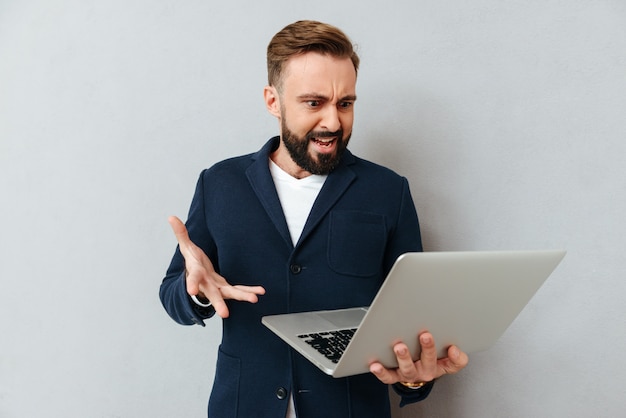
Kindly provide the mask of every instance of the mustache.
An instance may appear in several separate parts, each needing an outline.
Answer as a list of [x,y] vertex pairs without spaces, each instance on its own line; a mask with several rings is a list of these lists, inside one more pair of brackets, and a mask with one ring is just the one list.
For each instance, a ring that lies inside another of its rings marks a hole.
[[328,131],[313,131],[309,132],[306,136],[306,139],[309,140],[315,138],[321,138],[336,137],[341,140],[343,139],[343,131],[344,130],[340,129],[339,130],[334,132]]

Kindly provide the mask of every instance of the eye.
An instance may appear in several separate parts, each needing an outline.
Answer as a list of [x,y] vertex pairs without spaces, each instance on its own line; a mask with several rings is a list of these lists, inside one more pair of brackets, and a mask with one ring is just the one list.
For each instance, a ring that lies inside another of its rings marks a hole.
[[310,107],[315,108],[320,106],[320,101],[318,100],[309,100],[305,103]]
[[340,109],[345,110],[349,109],[353,106],[354,102],[350,101],[343,101],[339,103],[338,106]]

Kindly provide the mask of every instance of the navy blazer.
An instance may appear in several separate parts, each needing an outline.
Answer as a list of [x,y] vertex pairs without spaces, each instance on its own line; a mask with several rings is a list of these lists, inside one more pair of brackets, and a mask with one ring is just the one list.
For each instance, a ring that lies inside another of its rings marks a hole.
[[[208,409],[211,418],[285,418],[289,395],[293,395],[299,417],[381,418],[390,417],[388,387],[370,373],[338,379],[327,376],[262,325],[261,317],[265,315],[312,310],[335,309],[369,305],[395,260],[402,253],[422,250],[418,219],[406,179],[383,167],[356,157],[346,150],[339,165],[328,177],[313,206],[301,236],[294,248],[269,168],[269,156],[277,148],[280,138],[274,137],[257,153],[225,160],[201,173],[186,223],[191,240],[204,250],[218,271],[231,284],[262,285],[266,291],[256,304],[228,301],[230,316],[223,320],[222,342],[219,348],[215,378]],[[160,298],[168,314],[179,324],[200,324],[212,314],[196,307],[186,293],[183,257],[177,249],[160,289]],[[399,390],[404,403],[421,400],[428,395],[431,385],[421,391]]]

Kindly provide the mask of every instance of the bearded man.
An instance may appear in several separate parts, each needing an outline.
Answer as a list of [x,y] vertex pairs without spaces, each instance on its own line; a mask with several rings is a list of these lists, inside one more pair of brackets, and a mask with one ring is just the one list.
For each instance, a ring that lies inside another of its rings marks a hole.
[[400,367],[388,370],[379,363],[371,364],[370,373],[336,379],[326,375],[260,324],[262,316],[295,312],[369,306],[398,255],[422,250],[418,218],[406,179],[388,169],[356,157],[347,149],[353,126],[359,59],[348,37],[336,27],[315,21],[298,21],[284,28],[274,36],[267,49],[268,83],[264,90],[265,107],[279,121],[280,135],[269,140],[258,152],[223,161],[204,171],[200,176],[185,226],[176,216],[169,219],[179,244],[160,289],[160,298],[168,314],[181,325],[202,324],[216,313],[223,320],[223,332],[208,412],[210,418],[282,418],[289,417],[390,418],[388,384],[402,396],[402,405],[426,399],[437,377],[461,370],[468,362],[467,355],[454,346],[449,348],[447,358],[437,359],[433,337],[426,332],[416,336],[421,346],[421,358],[414,362],[404,342],[393,346]]

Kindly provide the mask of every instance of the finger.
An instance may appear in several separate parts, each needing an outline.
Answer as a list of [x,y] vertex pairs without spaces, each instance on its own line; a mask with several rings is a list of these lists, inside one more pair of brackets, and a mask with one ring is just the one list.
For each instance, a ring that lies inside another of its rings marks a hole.
[[212,302],[212,305],[215,310],[217,315],[223,319],[228,318],[229,314],[229,311],[227,306],[223,299],[218,300],[214,305]]
[[447,351],[448,357],[440,360],[439,359],[438,363],[440,370],[440,374],[451,374],[456,373],[467,366],[469,359],[466,353],[463,352],[455,346],[450,346]]
[[228,308],[226,304],[222,299],[221,301],[213,305],[217,315],[223,319],[224,319],[228,318],[229,314],[229,312]]
[[436,348],[433,336],[428,332],[424,332],[419,335],[419,341],[421,349],[420,358],[423,365],[436,366],[437,356]]
[[232,299],[242,301],[246,301],[252,303],[256,303],[258,300],[258,295],[262,295],[265,294],[265,289],[260,286],[246,286],[240,285],[232,286],[224,286],[219,289],[224,299]]
[[200,289],[198,280],[195,280],[195,278],[191,276],[187,276],[186,281],[187,293],[190,295],[197,295],[200,293]]
[[188,232],[184,224],[178,217],[174,216],[168,217],[168,221],[178,242],[181,247],[185,246],[192,241],[189,238]]
[[[208,297],[211,293],[211,287],[218,289],[222,286],[226,286],[229,285],[223,277],[215,272],[208,272],[207,270],[191,268],[187,272],[186,282],[187,286],[187,290],[190,295],[197,295],[201,290]],[[189,258],[185,258],[185,261],[190,260],[197,260],[192,256]]]
[[393,348],[395,353],[398,364],[398,368],[397,372],[402,381],[413,381],[418,379],[416,366],[412,359],[411,354],[406,344],[402,343],[398,343]]
[[370,365],[370,372],[376,376],[380,381],[386,384],[392,384],[400,380],[396,372],[392,370],[385,368],[382,364],[375,362]]
[[425,381],[431,381],[437,377],[438,364],[436,346],[433,336],[428,332],[423,332],[418,337],[421,350],[419,363],[417,361],[417,367],[420,376],[420,380]]
[[216,312],[216,314],[222,318],[227,318],[229,315],[229,311],[221,292],[221,289],[215,286],[207,286],[207,288],[202,290],[205,296],[211,303]]
[[252,294],[259,295],[264,295],[265,293],[265,289],[261,286],[253,286],[235,285],[234,287],[239,290],[247,292]]
[[220,275],[219,280],[225,284],[221,286],[209,286],[203,287],[205,297],[210,301],[217,313],[222,318],[227,318],[229,315],[229,311],[226,302],[227,299],[231,299],[253,303],[258,301],[258,295],[265,294],[265,289],[260,286],[244,286],[240,285],[234,286],[229,285]]

